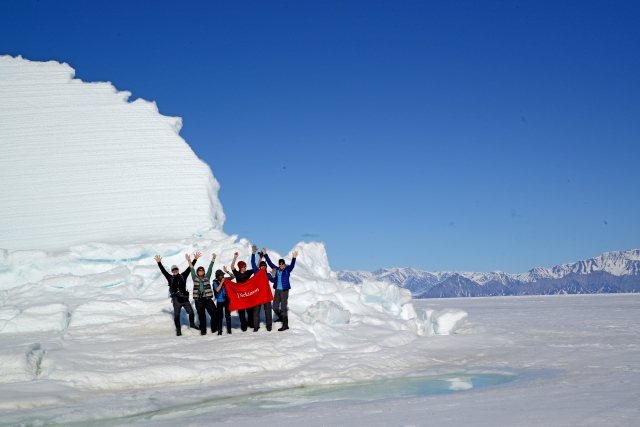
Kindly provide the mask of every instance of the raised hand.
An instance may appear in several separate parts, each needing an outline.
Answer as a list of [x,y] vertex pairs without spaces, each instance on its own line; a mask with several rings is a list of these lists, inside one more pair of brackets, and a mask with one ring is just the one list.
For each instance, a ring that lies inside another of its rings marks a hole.
[[297,258],[298,254],[297,250],[296,252],[295,250],[292,254],[293,259],[294,258]]
[[223,266],[223,271],[227,273],[229,272],[227,268],[227,266]]
[[237,253],[236,251],[234,254],[234,259],[238,259],[237,258],[239,255],[238,251]]
[[190,256],[189,254],[185,254],[185,259],[188,261],[190,261]]
[[252,252],[254,255],[257,251],[257,245],[253,244],[255,245],[252,245]]
[[160,263],[162,259],[161,256],[157,255],[153,258],[155,259],[157,263]]
[[200,258],[201,257],[201,253],[200,252],[196,252],[194,256],[194,257],[196,260]]
[[215,260],[217,256],[214,252],[212,255],[212,261],[216,261]]
[[263,254],[267,254],[267,252],[266,248],[262,248],[262,250]]

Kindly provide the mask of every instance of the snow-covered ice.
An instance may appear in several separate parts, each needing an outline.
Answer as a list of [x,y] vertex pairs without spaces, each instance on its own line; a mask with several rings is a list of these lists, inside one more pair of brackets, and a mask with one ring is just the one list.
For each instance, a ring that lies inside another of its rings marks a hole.
[[[260,332],[218,337],[182,336],[183,340],[128,334],[69,336],[60,341],[33,333],[14,336],[10,344],[2,337],[0,361],[12,352],[24,376],[0,385],[0,425],[37,425],[104,420],[100,425],[173,425],[177,422],[195,426],[230,424],[241,426],[273,421],[282,426],[364,425],[525,426],[637,426],[640,415],[640,294],[611,294],[526,297],[471,298],[454,301],[459,308],[469,313],[471,320],[455,335],[416,339],[398,349],[387,348],[370,354],[359,348],[316,350],[300,327],[284,334]],[[132,358],[147,357],[147,365],[163,364],[163,357],[170,357],[174,366],[165,366],[168,376],[187,374],[188,365],[202,366],[201,376],[206,377],[208,366],[217,369],[237,361],[249,367],[256,358],[269,357],[272,370],[233,376],[225,379],[130,389],[97,390],[80,387],[69,381],[36,378],[39,363],[42,370],[49,353],[64,352],[73,359],[68,364],[89,363],[86,359],[96,358],[93,373],[106,366],[108,357],[115,356],[113,377],[118,381],[126,362],[125,353]],[[451,394],[411,393],[415,374],[446,378]],[[470,379],[481,373],[518,375],[518,379],[495,387],[477,388]],[[376,360],[390,358],[409,361],[407,370],[395,371],[398,384],[409,394],[396,396],[384,376],[398,366]],[[371,381],[342,390],[331,388],[341,381],[349,381],[351,372],[363,369],[365,363],[372,371]],[[420,313],[426,306],[442,312],[451,300],[413,301]],[[302,361],[293,341],[310,354]],[[376,381],[390,390],[375,396]],[[295,384],[325,384],[319,387],[290,387]],[[304,379],[320,378],[320,371],[327,376],[304,383]],[[68,339],[72,348],[61,349]],[[329,372],[346,376],[331,378]],[[289,360],[278,361],[289,354]]]

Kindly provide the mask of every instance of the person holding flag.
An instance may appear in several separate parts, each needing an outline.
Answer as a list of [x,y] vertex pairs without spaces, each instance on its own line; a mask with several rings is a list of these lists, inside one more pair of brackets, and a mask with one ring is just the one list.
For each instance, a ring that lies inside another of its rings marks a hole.
[[[226,279],[223,281],[229,300],[229,311],[237,311],[243,309],[251,308],[269,303],[273,300],[273,294],[270,285],[268,275],[265,269],[260,269],[252,277],[241,283],[236,283]],[[224,271],[233,276],[227,269],[225,265]]]
[[[239,271],[235,269],[236,261],[238,257],[238,252],[235,252],[231,265],[231,270],[236,279],[236,283],[240,284],[245,282],[250,279],[256,270],[247,270],[246,262],[242,261],[238,262]],[[243,332],[247,330],[247,326],[254,329],[253,318],[253,307],[246,307],[248,308],[238,310],[238,315],[241,325],[241,329]],[[255,245],[253,246],[254,254],[257,249]]]
[[[273,283],[275,279],[272,275],[266,272],[267,268],[266,262],[262,260],[263,256],[263,253],[259,253],[260,257],[259,268],[256,264],[255,256],[257,249],[257,245],[252,245],[253,252],[251,258],[251,262],[252,268],[254,272],[258,272],[260,270],[265,270],[268,280]],[[271,300],[261,305],[264,309],[265,315],[265,320],[267,332],[272,330],[272,309]],[[258,331],[260,327],[260,312],[261,306],[259,305],[254,307],[253,316],[254,333]]]

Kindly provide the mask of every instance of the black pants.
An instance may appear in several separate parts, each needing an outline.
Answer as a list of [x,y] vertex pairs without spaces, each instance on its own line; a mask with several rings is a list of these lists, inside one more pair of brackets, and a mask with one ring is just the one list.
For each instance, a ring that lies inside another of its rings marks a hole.
[[188,315],[190,324],[194,324],[195,317],[193,309],[189,301],[185,302],[178,302],[177,297],[173,297],[172,300],[174,311],[174,320],[177,331],[180,331],[180,321],[181,309],[184,308]]
[[289,289],[285,290],[276,290],[274,295],[273,306],[273,310],[279,318],[287,317],[287,309],[288,297]]
[[262,306],[264,308],[265,316],[265,321],[267,329],[271,330],[272,326],[272,306],[270,302],[254,307],[253,320],[254,328],[260,326],[260,311]]
[[229,301],[223,302],[217,301],[217,311],[218,331],[218,335],[222,334],[222,329],[223,309],[224,311],[224,317],[226,321],[227,333],[231,335],[231,317],[229,309]]
[[216,332],[218,324],[217,319],[217,310],[215,305],[211,298],[200,298],[195,301],[197,311],[199,319],[199,327],[202,335],[206,335],[206,314],[208,311],[210,318],[210,322],[212,333]]
[[247,330],[247,326],[248,326],[253,329],[254,325],[253,307],[250,308],[238,310],[238,314],[242,330],[245,331]]

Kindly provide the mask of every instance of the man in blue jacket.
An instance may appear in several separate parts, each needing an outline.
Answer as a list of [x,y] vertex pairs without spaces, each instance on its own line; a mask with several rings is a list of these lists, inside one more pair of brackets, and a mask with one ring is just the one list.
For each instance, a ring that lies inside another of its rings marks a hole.
[[268,265],[272,268],[277,269],[273,287],[275,291],[273,303],[273,309],[279,319],[275,321],[282,321],[283,325],[277,331],[283,331],[289,329],[288,325],[287,306],[289,289],[291,288],[290,283],[290,274],[294,267],[298,253],[296,250],[292,254],[292,260],[290,265],[286,265],[285,260],[281,258],[278,262],[278,268],[273,264],[270,259],[265,248],[262,249],[263,253]]

